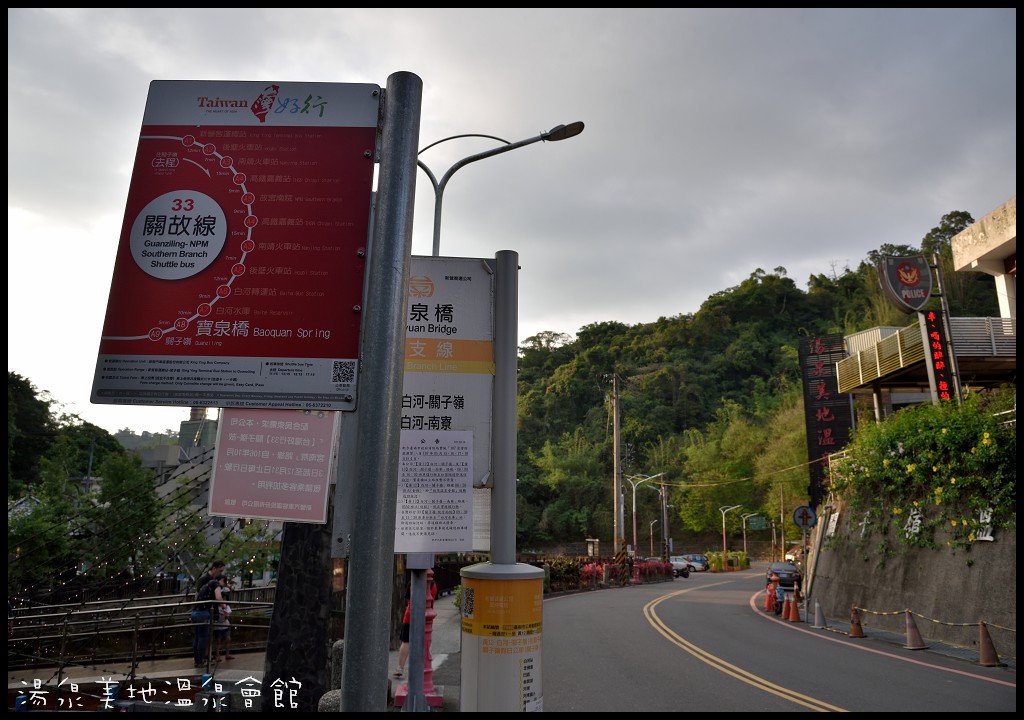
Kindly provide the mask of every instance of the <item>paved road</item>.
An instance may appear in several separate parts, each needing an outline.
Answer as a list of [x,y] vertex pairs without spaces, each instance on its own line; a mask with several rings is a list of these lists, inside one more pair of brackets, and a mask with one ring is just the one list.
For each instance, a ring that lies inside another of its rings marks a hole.
[[1015,666],[987,668],[934,644],[924,651],[903,648],[904,641],[868,628],[865,639],[848,638],[839,627],[817,628],[806,622],[783,621],[762,612],[764,568],[724,574],[694,573],[688,579],[549,599],[544,604],[543,696],[545,712],[646,712],[650,711],[735,712],[852,711],[875,712],[1013,712],[1016,708]]
[[[931,643],[923,652],[903,649],[905,637],[868,628],[868,638],[854,640],[845,636],[849,623],[827,618],[827,628],[813,628],[814,617],[801,610],[802,623],[784,622],[765,615],[758,605],[763,584],[763,567],[725,575],[694,572],[689,579],[549,597],[544,601],[542,667],[544,711],[776,711],[844,709],[866,711],[1015,711],[1015,662],[1004,659],[1005,667],[987,668],[977,665],[977,651]],[[442,705],[434,711],[458,712],[461,689],[461,630],[458,612],[451,595],[438,597],[431,641],[432,682]],[[200,679],[189,657],[141,663],[136,672],[140,687],[150,680],[157,689],[183,678]],[[213,667],[212,678],[227,685],[249,677],[262,682],[264,654],[236,652],[237,659]],[[59,681],[56,668],[9,672],[9,698],[20,690],[27,695],[36,680],[53,687]],[[126,677],[129,669],[124,663],[100,667],[67,669],[63,677],[80,684],[104,677]],[[389,695],[399,684],[390,676],[397,665],[397,650],[389,658]]]

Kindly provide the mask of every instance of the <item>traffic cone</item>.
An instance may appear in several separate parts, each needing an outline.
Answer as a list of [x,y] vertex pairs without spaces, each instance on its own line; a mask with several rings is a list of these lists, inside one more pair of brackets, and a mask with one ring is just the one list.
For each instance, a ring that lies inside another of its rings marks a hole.
[[786,619],[792,622],[801,622],[801,618],[799,609],[799,605],[797,601],[795,595],[790,604],[790,614]]
[[984,621],[979,621],[979,664],[983,666],[990,667],[1001,666],[1002,664],[999,659]]
[[790,596],[788,593],[784,593],[783,597],[783,601],[781,615],[781,620],[788,620],[790,612]]
[[827,626],[820,603],[815,600],[815,618],[814,625],[811,627],[818,629],[825,629]]
[[866,637],[861,624],[857,607],[853,604],[851,611],[851,615],[849,637],[854,638],[862,638]]
[[921,636],[918,630],[911,611],[905,610],[906,622],[906,627],[907,643],[903,646],[905,649],[918,650],[927,649],[927,645],[923,643]]

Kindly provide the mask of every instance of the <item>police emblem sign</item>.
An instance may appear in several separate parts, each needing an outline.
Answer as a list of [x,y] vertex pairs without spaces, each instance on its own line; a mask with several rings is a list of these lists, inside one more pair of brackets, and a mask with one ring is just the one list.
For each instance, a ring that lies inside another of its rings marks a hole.
[[905,313],[920,311],[931,297],[932,281],[930,266],[923,255],[904,257],[885,256],[878,262],[879,278],[882,289],[888,299]]

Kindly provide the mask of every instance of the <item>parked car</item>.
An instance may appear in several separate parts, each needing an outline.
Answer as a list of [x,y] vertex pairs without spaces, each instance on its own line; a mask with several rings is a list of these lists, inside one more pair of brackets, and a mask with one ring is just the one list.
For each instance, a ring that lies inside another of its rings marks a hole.
[[766,583],[770,581],[772,574],[779,576],[779,586],[785,589],[792,589],[796,586],[800,585],[802,578],[801,572],[793,562],[772,562],[769,566],[766,575]]
[[687,554],[682,556],[684,560],[690,564],[694,571],[699,571],[701,572],[709,570],[709,560],[705,554]]
[[687,561],[683,556],[671,556],[670,560],[673,570],[673,577],[688,577],[689,573],[695,571],[694,566]]

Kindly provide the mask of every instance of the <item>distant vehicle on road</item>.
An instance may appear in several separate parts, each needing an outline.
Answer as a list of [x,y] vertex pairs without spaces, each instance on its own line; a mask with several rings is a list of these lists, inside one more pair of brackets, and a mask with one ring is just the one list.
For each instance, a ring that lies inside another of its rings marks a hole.
[[686,554],[682,556],[684,560],[690,564],[694,571],[699,571],[701,572],[709,570],[709,560],[705,554]]
[[688,577],[690,572],[695,572],[694,566],[685,559],[684,556],[671,556],[670,560],[673,570],[673,577]]
[[769,567],[766,573],[766,581],[770,582],[772,574],[777,575],[779,579],[779,586],[786,589],[792,589],[796,586],[799,586],[802,577],[800,571],[794,563],[790,562],[772,562]]

